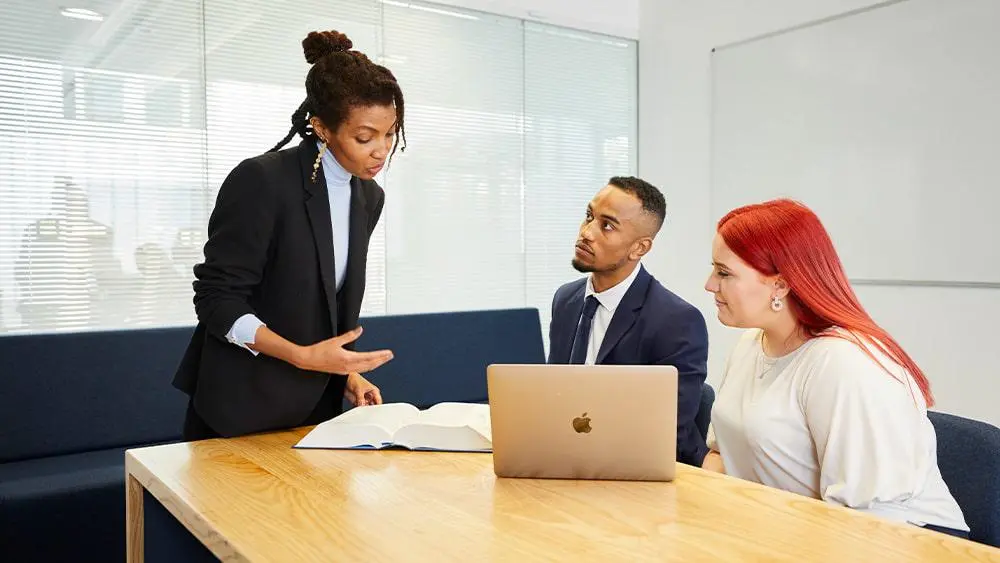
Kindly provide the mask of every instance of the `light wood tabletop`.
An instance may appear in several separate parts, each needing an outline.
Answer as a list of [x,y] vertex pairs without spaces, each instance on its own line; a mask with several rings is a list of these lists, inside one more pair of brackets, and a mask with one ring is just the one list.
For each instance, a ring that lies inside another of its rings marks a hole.
[[143,561],[143,487],[220,559],[230,561],[587,561],[892,561],[1000,561],[1000,550],[908,525],[888,522],[862,513],[683,465],[673,483],[507,479],[494,477],[491,454],[390,451],[295,450],[291,447],[309,430],[305,428],[284,432],[132,449],[126,453],[128,561]]

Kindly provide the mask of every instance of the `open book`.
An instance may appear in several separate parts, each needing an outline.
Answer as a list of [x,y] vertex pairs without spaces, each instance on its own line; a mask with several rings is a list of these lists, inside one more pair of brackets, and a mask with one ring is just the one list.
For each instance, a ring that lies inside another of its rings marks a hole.
[[492,452],[492,442],[489,406],[484,404],[444,402],[423,410],[406,403],[392,403],[354,408],[328,421],[319,424],[296,444],[297,448],[353,449],[378,449],[396,446],[414,450],[426,450]]

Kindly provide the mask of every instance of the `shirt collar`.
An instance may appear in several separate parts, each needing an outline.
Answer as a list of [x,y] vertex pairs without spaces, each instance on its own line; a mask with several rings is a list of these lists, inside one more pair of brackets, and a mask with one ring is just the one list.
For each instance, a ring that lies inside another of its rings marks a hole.
[[[324,176],[328,184],[339,185],[346,185],[350,183],[352,176],[336,159],[331,151],[328,149],[323,151],[322,161]],[[317,141],[317,147],[322,146]]]
[[585,298],[594,295],[602,306],[610,312],[614,312],[634,281],[642,265],[637,263],[630,275],[614,286],[600,293],[595,292],[593,285],[593,276],[588,277],[586,287]]

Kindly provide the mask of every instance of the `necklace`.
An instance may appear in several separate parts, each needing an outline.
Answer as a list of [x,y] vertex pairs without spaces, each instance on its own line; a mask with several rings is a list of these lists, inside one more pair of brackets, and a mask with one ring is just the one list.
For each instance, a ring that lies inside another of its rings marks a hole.
[[778,373],[782,370],[784,366],[789,364],[799,355],[800,351],[806,348],[810,341],[804,342],[791,351],[779,357],[771,357],[767,355],[764,345],[764,336],[762,332],[760,339],[760,351],[757,360],[757,379],[762,379],[771,373],[774,368],[778,367]]
[[771,372],[776,365],[778,359],[768,359],[762,348],[758,360],[757,373],[758,371],[757,379],[762,379]]
[[763,379],[772,370],[776,363],[776,359],[770,362],[765,350],[764,343],[765,334],[761,333],[760,340],[760,352],[758,356],[756,369],[757,375],[757,379]]

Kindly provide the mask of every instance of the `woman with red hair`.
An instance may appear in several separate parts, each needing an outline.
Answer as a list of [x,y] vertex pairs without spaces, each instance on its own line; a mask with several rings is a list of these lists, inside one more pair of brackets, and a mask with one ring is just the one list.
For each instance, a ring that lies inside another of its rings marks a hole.
[[940,474],[936,456],[936,434],[926,412],[933,401],[926,376],[895,340],[869,317],[853,292],[830,238],[817,216],[805,206],[789,200],[776,200],[735,209],[720,220],[713,246],[713,270],[704,289],[714,294],[720,321],[727,326],[748,329],[728,358],[713,410],[705,468],[841,505],[967,538],[969,529],[961,511]]

